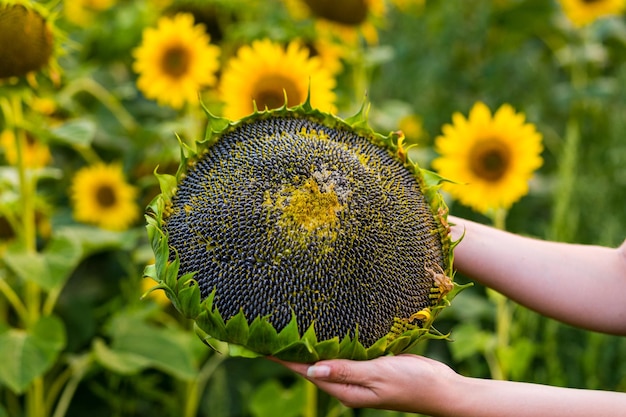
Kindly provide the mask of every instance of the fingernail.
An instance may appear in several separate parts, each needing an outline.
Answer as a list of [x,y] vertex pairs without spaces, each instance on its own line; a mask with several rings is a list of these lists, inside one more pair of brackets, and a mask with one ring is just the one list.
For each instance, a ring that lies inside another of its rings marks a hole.
[[314,366],[310,366],[307,370],[307,375],[308,377],[317,378],[321,378],[328,377],[330,374],[331,369],[329,366],[323,365],[312,365]]

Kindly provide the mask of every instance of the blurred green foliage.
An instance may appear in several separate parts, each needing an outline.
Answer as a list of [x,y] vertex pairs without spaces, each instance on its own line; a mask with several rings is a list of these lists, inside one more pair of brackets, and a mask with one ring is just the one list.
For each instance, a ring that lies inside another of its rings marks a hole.
[[[145,291],[142,270],[152,257],[142,223],[125,232],[111,232],[73,222],[67,192],[73,173],[96,154],[103,160],[120,160],[140,192],[142,208],[159,192],[152,172],[158,164],[161,172],[174,170],[179,156],[175,132],[183,139],[202,137],[204,126],[200,111],[175,112],[144,99],[136,89],[130,51],[140,43],[142,30],[156,21],[151,2],[122,1],[98,13],[91,24],[81,28],[60,18],[55,22],[64,34],[64,53],[58,57],[62,80],[40,79],[36,87],[6,83],[0,86],[0,97],[19,97],[30,104],[33,97],[51,97],[56,104],[53,114],[44,117],[28,107],[22,126],[52,148],[54,163],[36,172],[36,207],[50,223],[51,234],[39,233],[35,251],[25,249],[13,230],[3,234],[0,248],[0,416],[209,416],[214,417],[397,416],[402,413],[373,410],[349,410],[320,391],[311,412],[311,386],[271,361],[228,357],[203,345],[187,321],[152,297],[140,298]],[[626,20],[622,17],[602,20],[575,30],[560,12],[558,3],[540,0],[429,1],[405,11],[391,7],[379,32],[379,44],[362,46],[337,77],[340,113],[347,117],[358,108],[366,89],[374,129],[395,130],[403,116],[416,114],[423,124],[412,155],[425,168],[435,156],[431,144],[455,112],[466,114],[476,100],[495,108],[506,102],[525,114],[544,136],[544,164],[531,185],[531,192],[508,213],[507,229],[516,233],[563,241],[616,246],[626,237]],[[467,376],[492,377],[490,361],[498,360],[510,379],[573,387],[626,391],[626,339],[583,331],[545,318],[512,303],[507,304],[509,345],[497,344],[497,296],[478,285],[464,291],[442,315],[435,327],[451,334],[452,342],[432,341],[418,346],[416,352],[443,361]],[[209,28],[227,56],[240,44],[265,35],[277,40],[315,35],[305,23],[294,23],[281,2],[221,1],[211,2],[217,13]],[[6,162],[0,168],[0,215],[18,212],[22,191],[16,170]],[[490,220],[450,200],[451,213],[486,223]],[[3,109],[0,131],[11,122]],[[22,293],[34,303],[15,301]],[[59,12],[62,1],[51,4]]]

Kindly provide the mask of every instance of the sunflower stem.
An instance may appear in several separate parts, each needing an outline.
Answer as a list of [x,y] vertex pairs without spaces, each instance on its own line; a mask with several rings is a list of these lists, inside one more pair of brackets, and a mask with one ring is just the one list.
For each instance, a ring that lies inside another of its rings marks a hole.
[[[508,375],[507,369],[509,367],[504,363],[502,355],[509,347],[510,343],[510,332],[512,320],[512,314],[510,302],[505,296],[492,289],[488,289],[488,295],[496,303],[496,333],[495,356],[490,360],[488,360],[493,379],[507,379]],[[507,209],[499,208],[492,213],[492,221],[495,228],[502,230],[506,230],[506,223]]]
[[316,385],[311,382],[307,380],[304,380],[305,388],[305,394],[306,402],[303,417],[317,417],[317,411],[318,393]]
[[3,275],[0,279],[0,293],[4,296],[20,319],[24,323],[28,321],[29,313],[24,304],[17,294],[13,289],[6,281],[5,277]]
[[[27,167],[23,147],[26,142],[26,133],[23,129],[24,121],[21,95],[13,94],[9,99],[8,106],[3,104],[2,109],[9,126],[14,130],[16,144],[17,162],[21,209],[21,222],[18,234],[23,250],[27,253],[32,254],[36,253],[36,231],[34,201],[36,189],[36,181]],[[37,283],[27,279],[25,285],[24,302],[18,303],[15,298],[12,304],[22,319],[23,325],[27,328],[35,323],[41,317],[41,289]],[[26,397],[27,413],[28,417],[45,417],[44,394],[44,378],[38,375],[27,389]],[[8,291],[4,289],[3,294],[18,297],[13,291]]]
[[195,417],[197,414],[201,396],[209,379],[221,363],[226,357],[225,355],[213,354],[204,364],[198,373],[195,379],[187,383],[187,394],[185,402],[185,410],[184,417]]
[[67,87],[65,92],[68,96],[72,96],[82,91],[88,93],[101,102],[113,115],[123,128],[127,131],[133,131],[137,129],[137,124],[134,118],[120,103],[115,97],[101,85],[91,78],[80,78]]

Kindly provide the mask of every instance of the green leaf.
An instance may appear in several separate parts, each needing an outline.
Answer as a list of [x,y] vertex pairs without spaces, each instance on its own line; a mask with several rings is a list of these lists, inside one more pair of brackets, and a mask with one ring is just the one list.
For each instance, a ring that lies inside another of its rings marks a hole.
[[315,346],[315,350],[317,353],[320,359],[332,359],[336,358],[339,353],[339,338],[335,336],[335,338],[323,341],[319,343]]
[[78,119],[69,121],[51,130],[52,138],[58,142],[72,146],[89,147],[94,139],[97,129],[96,125],[93,121],[86,119]]
[[294,417],[303,415],[304,409],[306,405],[306,392],[304,388],[304,382],[293,386],[290,388],[285,388],[276,379],[270,379],[258,388],[252,395],[249,405],[251,413],[255,417]]
[[211,311],[208,309],[204,309],[196,318],[196,323],[198,327],[212,337],[222,341],[226,341],[226,328],[224,322],[219,313]]
[[367,359],[367,353],[365,349],[362,344],[358,341],[358,337],[351,338],[347,336],[340,342],[340,349],[337,358],[359,360],[363,360]]
[[16,275],[26,282],[35,282],[47,291],[63,286],[66,281],[82,260],[94,252],[106,249],[115,249],[133,245],[136,240],[131,234],[112,232],[91,227],[75,226],[58,229],[42,253],[28,252],[17,245],[8,246],[3,257],[6,263]]
[[495,335],[482,330],[478,325],[471,323],[461,323],[454,328],[453,336],[454,342],[450,344],[450,348],[453,358],[457,361],[461,361],[469,358],[476,354],[481,354],[484,352],[495,343]]
[[184,314],[186,318],[195,319],[201,311],[201,295],[199,287],[195,280],[190,279],[186,281],[185,286],[178,291],[178,309]]
[[388,336],[384,336],[377,341],[367,349],[367,358],[370,359],[380,356],[384,355],[388,346]]
[[[153,367],[183,380],[189,380],[195,377],[197,372],[192,344],[192,338],[197,340],[193,334],[172,328],[163,328],[144,322],[137,318],[122,314],[114,319],[111,326],[112,330],[112,339],[111,348],[118,357],[118,360],[124,361],[127,366],[129,361],[134,361],[137,366],[137,356],[141,357]],[[117,365],[125,363],[118,361]]]
[[278,336],[277,332],[270,322],[265,318],[261,318],[257,317],[250,325],[250,332],[248,344],[252,349],[260,353],[268,355],[276,351],[280,348],[278,341]]
[[35,325],[26,330],[13,328],[0,334],[0,356],[4,360],[0,368],[0,381],[17,394],[22,394],[36,378],[42,375],[53,366],[66,343],[65,329],[62,321],[54,316],[47,316],[41,318]]
[[293,361],[311,363],[318,361],[320,358],[311,345],[306,339],[304,339],[293,343],[273,353],[273,355],[282,360],[289,361]]
[[226,329],[227,337],[230,342],[231,343],[244,345],[247,342],[249,334],[249,327],[245,315],[241,309],[240,312],[231,318],[226,324]]
[[93,343],[93,351],[97,362],[105,368],[116,373],[124,375],[133,375],[138,373],[147,368],[151,365],[151,361],[145,357],[129,352],[122,352],[111,349],[100,339],[95,339]]
[[412,341],[410,336],[400,336],[389,343],[387,351],[394,354],[398,354],[403,352],[411,343]]
[[292,317],[288,324],[279,332],[278,337],[278,343],[282,346],[286,346],[295,341],[299,340],[300,338],[296,316],[294,312],[292,312]]

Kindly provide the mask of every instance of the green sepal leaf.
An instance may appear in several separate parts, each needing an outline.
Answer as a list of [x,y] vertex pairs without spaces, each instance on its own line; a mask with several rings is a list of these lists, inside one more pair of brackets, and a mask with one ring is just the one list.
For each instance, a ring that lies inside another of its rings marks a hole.
[[277,351],[280,347],[278,340],[278,333],[266,317],[256,317],[250,325],[248,345],[252,349],[262,354],[268,355]]
[[234,316],[229,320],[227,322],[225,327],[228,340],[232,343],[241,345],[245,344],[248,340],[249,334],[249,327],[245,315],[241,309],[239,313]]
[[339,353],[340,347],[339,338],[335,336],[335,338],[323,341],[318,343],[315,347],[315,349],[320,359],[333,359],[337,357]]
[[175,176],[168,174],[159,174],[157,171],[158,167],[154,170],[154,174],[158,181],[162,195],[162,196],[168,198],[163,202],[167,202],[171,198],[173,193],[176,189],[177,184],[177,180]]
[[254,351],[241,345],[229,343],[228,348],[229,355],[234,357],[255,358],[266,356]]
[[372,359],[384,355],[387,349],[388,345],[388,336],[386,335],[378,340],[372,345],[368,348],[366,350],[367,359]]
[[[193,319],[199,315],[201,311],[201,294],[198,283],[190,277],[194,274],[187,274],[180,280],[185,284],[177,291],[177,303],[176,307],[186,318]],[[188,278],[185,281],[184,278]]]
[[198,327],[213,337],[219,340],[227,340],[226,326],[223,320],[220,315],[216,312],[214,313],[209,310],[205,309],[196,318],[196,323]]
[[363,346],[358,340],[358,335],[357,333],[353,339],[347,336],[341,341],[340,345],[340,349],[337,357],[342,359],[363,360],[367,359],[367,354],[366,350]]
[[312,363],[321,359],[311,344],[306,340],[300,340],[289,345],[273,353],[273,356],[286,361],[295,361],[307,363]]
[[316,345],[318,342],[315,330],[314,321],[305,332],[302,337],[302,340],[306,340],[312,345]]
[[400,336],[390,342],[387,351],[396,355],[403,352],[411,343],[412,341],[410,336]]
[[292,317],[288,324],[278,333],[278,343],[282,346],[286,346],[300,339],[300,336],[298,328],[297,320],[296,316],[294,312],[292,312]]

